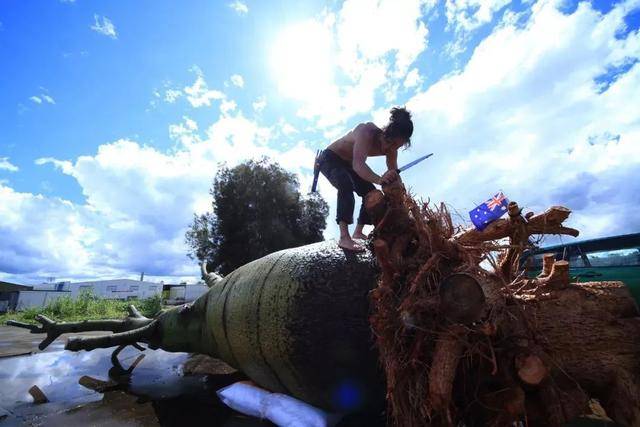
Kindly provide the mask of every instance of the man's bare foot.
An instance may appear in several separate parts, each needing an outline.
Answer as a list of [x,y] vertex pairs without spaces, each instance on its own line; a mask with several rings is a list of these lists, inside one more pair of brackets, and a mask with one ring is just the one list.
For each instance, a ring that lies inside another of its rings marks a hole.
[[359,239],[366,240],[368,236],[362,233],[354,233],[352,237],[354,239]]
[[346,237],[341,237],[338,242],[338,246],[346,250],[356,252],[360,252],[365,251],[363,247],[354,242],[350,236],[344,236]]

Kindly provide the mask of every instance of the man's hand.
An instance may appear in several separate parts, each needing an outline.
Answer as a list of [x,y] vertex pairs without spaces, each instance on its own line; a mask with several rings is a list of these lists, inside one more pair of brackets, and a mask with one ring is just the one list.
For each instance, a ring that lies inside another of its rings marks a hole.
[[381,185],[385,185],[395,181],[395,180],[399,179],[399,175],[396,169],[390,169],[382,175],[380,183]]

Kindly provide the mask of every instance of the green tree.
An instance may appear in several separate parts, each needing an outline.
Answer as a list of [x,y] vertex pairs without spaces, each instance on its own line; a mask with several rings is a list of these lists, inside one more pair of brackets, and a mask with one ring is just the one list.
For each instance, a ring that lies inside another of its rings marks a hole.
[[213,197],[213,212],[202,215],[196,215],[186,235],[186,242],[190,248],[189,258],[207,262],[208,270],[226,274],[246,263],[278,250],[316,242],[323,240],[323,231],[326,227],[326,218],[328,214],[328,205],[317,193],[302,197],[299,191],[299,184],[295,175],[286,171],[277,164],[264,158],[258,161],[248,161],[232,168],[222,167],[216,175],[210,193]]

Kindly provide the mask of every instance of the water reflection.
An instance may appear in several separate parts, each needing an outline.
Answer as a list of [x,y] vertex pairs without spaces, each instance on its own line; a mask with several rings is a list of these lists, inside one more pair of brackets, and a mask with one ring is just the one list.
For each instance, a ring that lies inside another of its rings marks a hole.
[[[193,358],[184,353],[170,353],[159,350],[141,352],[133,347],[127,347],[113,357],[111,349],[99,349],[89,352],[54,351],[0,359],[0,406],[9,412],[9,416],[0,419],[0,426],[31,424],[42,425],[87,425],[94,424],[119,426],[130,425],[154,425],[262,426],[270,424],[234,413],[220,403],[214,393],[217,389],[243,378],[241,374],[222,368],[212,359],[201,356]],[[50,403],[35,405],[27,390],[34,385],[38,386],[48,399]]]

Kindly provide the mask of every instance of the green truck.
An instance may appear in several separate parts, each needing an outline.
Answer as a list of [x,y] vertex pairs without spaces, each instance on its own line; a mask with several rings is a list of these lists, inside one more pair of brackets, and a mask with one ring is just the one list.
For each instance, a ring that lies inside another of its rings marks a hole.
[[570,275],[580,282],[597,281],[622,281],[628,286],[637,303],[640,304],[640,233],[629,234],[581,241],[539,248],[526,252],[521,259],[529,277],[534,277],[541,272],[543,254],[554,253],[557,260],[569,260]]

